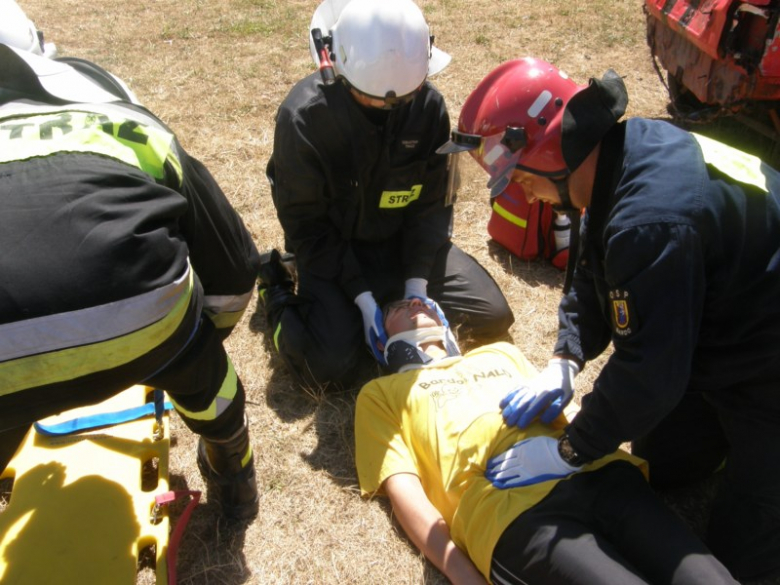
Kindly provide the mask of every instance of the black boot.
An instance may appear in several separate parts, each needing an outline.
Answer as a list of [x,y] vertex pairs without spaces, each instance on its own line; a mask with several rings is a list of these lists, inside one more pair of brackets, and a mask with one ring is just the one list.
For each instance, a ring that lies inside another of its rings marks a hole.
[[294,280],[288,265],[294,265],[294,256],[290,254],[281,255],[278,250],[274,249],[261,255],[261,262],[259,270],[257,290],[264,305],[267,319],[270,326],[275,327],[283,308],[294,296]]
[[294,265],[294,256],[286,253],[283,257],[278,250],[274,249],[269,252],[262,254],[258,277],[258,289],[265,302],[265,296],[264,292],[277,286],[292,293],[294,286],[294,280],[290,270],[287,265]]
[[229,439],[216,440],[200,437],[197,455],[198,467],[207,484],[210,498],[217,499],[225,516],[234,520],[250,520],[258,514],[258,495],[255,474],[253,453],[250,446],[248,428],[246,423]]

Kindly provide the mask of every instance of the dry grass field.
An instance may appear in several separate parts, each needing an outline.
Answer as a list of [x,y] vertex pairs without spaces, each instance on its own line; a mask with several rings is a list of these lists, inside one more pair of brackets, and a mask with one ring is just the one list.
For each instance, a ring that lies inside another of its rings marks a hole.
[[[209,167],[247,224],[261,251],[283,245],[264,170],[271,151],[275,111],[292,84],[312,70],[307,41],[308,24],[318,0],[20,0],[20,4],[62,54],[94,60],[124,79],[144,103],[176,130],[184,147]],[[246,388],[260,492],[260,513],[255,522],[238,531],[222,524],[216,507],[206,499],[195,512],[182,543],[178,565],[180,585],[289,584],[438,584],[446,582],[399,533],[384,501],[361,501],[353,463],[353,405],[357,388],[340,393],[298,390],[267,342],[269,331],[255,301],[226,345]],[[454,121],[468,92],[490,70],[506,59],[529,55],[553,61],[581,83],[611,67],[623,75],[630,94],[629,116],[666,117],[667,95],[654,70],[646,47],[642,0],[559,0],[500,2],[493,0],[420,0],[439,47],[453,55],[451,66],[433,80],[445,96]],[[545,364],[554,340],[562,274],[547,264],[519,261],[489,242],[485,227],[490,213],[483,172],[470,160],[464,165],[462,186],[456,207],[455,242],[482,262],[506,293],[517,318],[510,335],[537,367]],[[173,416],[172,487],[180,489],[205,489],[195,464],[195,437]],[[589,386],[603,362],[595,362],[578,378],[578,395]],[[138,583],[153,583],[151,569],[141,568]]]

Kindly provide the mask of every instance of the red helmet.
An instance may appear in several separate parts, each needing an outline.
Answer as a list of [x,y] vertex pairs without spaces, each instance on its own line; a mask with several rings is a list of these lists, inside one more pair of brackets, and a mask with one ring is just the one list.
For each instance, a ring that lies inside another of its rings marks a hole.
[[[579,86],[564,73],[549,63],[535,58],[524,58],[506,62],[489,73],[470,94],[462,107],[457,130],[452,132],[452,140],[439,149],[442,154],[467,150],[491,177],[488,186],[494,196],[502,192],[508,183],[515,168],[554,178],[569,175],[624,112],[627,98],[622,80],[612,71],[601,81],[592,80],[590,85]],[[611,99],[603,99],[606,109],[592,98],[600,98],[605,89]],[[567,132],[575,138],[574,145],[563,139]],[[578,94],[577,106],[573,111],[570,105]]]

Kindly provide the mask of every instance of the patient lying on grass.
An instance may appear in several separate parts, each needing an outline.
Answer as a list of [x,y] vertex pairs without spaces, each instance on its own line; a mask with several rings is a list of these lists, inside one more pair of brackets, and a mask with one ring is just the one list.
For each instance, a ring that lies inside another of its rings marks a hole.
[[656,497],[646,482],[645,462],[621,451],[586,465],[563,480],[548,476],[516,481],[534,461],[513,459],[512,446],[530,437],[545,437],[539,444],[554,450],[566,421],[563,414],[550,426],[535,422],[525,430],[505,426],[499,407],[500,399],[536,373],[517,347],[502,342],[484,346],[462,356],[442,314],[434,303],[413,299],[391,303],[384,312],[388,343],[383,349],[393,374],[370,381],[361,389],[356,408],[356,463],[362,496],[387,495],[398,521],[412,542],[454,583],[634,584],[644,583],[701,584],[737,583],[686,525]]

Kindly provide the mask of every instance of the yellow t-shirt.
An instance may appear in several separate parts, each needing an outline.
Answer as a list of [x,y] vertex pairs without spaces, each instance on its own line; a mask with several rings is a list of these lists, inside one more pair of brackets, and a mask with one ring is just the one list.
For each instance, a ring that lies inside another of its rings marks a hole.
[[[525,430],[505,425],[498,405],[503,396],[536,373],[533,367],[518,349],[507,343],[495,343],[472,351],[462,357],[443,360],[427,367],[376,379],[363,386],[357,401],[355,429],[356,441],[356,463],[362,496],[368,497],[381,492],[382,482],[396,473],[411,473],[420,477],[424,491],[449,526],[453,541],[466,553],[488,580],[493,549],[500,535],[517,516],[541,500],[561,480],[551,480],[534,485],[506,490],[497,489],[483,476],[488,460],[522,439],[540,435],[558,436],[567,422],[562,415],[551,426],[535,422]],[[625,453],[619,452],[583,467],[583,471],[595,469],[617,458],[626,459],[637,465],[643,465],[643,461]]]

